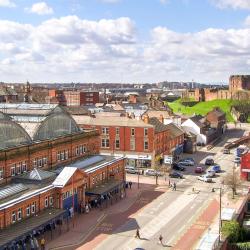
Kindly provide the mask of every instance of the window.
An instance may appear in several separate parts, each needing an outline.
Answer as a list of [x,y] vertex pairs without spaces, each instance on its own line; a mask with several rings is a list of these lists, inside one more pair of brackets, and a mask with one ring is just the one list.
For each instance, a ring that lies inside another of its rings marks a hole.
[[15,171],[16,164],[13,164],[11,167],[11,176],[15,176],[16,170]]
[[121,140],[117,139],[115,141],[115,148],[118,149],[120,148],[120,141]]
[[67,160],[69,156],[69,151],[67,150],[62,150],[64,151],[59,151],[57,154],[57,161],[60,161]]
[[2,167],[0,167],[0,179],[3,179],[4,176],[4,172]]
[[81,156],[83,153],[83,146],[81,146],[83,145],[79,146],[79,152]]
[[26,172],[27,170],[27,162],[26,161],[22,163],[22,172]]
[[49,207],[48,206],[48,197],[45,197],[45,208]]
[[22,209],[20,207],[18,210],[18,214],[17,219],[20,220],[22,219]]
[[105,127],[103,127],[102,130],[102,134],[107,135],[109,135],[109,128]]
[[16,166],[16,173],[19,174],[21,173],[21,167],[22,163],[20,161]]
[[64,151],[65,159],[66,161],[68,158],[68,154],[69,156],[68,152],[69,154],[68,150],[66,150]]
[[144,128],[144,136],[148,136],[148,129],[146,128]]
[[63,200],[66,198],[65,193],[63,193]]
[[30,206],[29,204],[26,208],[26,216],[30,216]]
[[135,150],[135,141],[136,140],[132,139],[130,141],[130,150]]
[[52,206],[53,206],[53,199],[52,195],[49,199],[49,205]]
[[60,152],[58,152],[57,155],[57,161],[60,161],[61,157],[60,156]]
[[93,176],[92,181],[93,186],[95,183],[95,178]]
[[119,135],[120,134],[120,130],[117,126],[116,131],[116,135]]
[[12,223],[15,223],[16,221],[16,212],[14,211],[13,210],[11,219]]
[[31,212],[33,215],[36,211],[36,202],[33,202],[31,206]]
[[109,139],[102,139],[101,146],[103,148],[109,148]]
[[149,145],[148,140],[144,140],[144,150],[148,150],[149,149]]
[[78,155],[79,155],[79,146],[77,146],[75,150],[75,154]]
[[131,128],[131,136],[135,136],[135,129],[133,128]]

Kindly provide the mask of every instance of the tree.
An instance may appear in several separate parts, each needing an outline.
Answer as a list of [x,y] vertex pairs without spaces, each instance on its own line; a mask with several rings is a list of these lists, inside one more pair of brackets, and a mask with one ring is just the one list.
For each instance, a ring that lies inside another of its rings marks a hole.
[[237,189],[240,186],[241,182],[239,175],[236,173],[235,172],[235,167],[233,167],[233,172],[226,175],[226,177],[224,179],[224,183],[229,186],[232,190],[233,200],[235,195],[236,195]]
[[241,228],[239,224],[236,220],[231,220],[233,221],[227,221],[223,223],[222,228],[222,233],[223,237],[227,238],[230,243],[236,243],[241,237]]

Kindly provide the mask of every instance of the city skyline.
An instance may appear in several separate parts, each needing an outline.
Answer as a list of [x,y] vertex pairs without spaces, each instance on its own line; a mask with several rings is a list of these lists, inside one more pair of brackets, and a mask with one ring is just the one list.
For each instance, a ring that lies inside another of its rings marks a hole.
[[222,82],[227,82],[230,74],[246,74],[249,66],[250,36],[250,1],[246,0],[222,0],[218,1],[210,0],[203,1],[189,0],[150,0],[142,5],[139,1],[123,0],[63,1],[56,0],[52,2],[0,0],[0,65],[1,81],[9,82],[13,81],[48,82],[157,82],[166,80],[171,81]]

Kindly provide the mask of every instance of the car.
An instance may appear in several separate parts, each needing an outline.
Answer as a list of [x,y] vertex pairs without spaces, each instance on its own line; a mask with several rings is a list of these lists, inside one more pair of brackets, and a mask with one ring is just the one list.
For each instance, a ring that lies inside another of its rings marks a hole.
[[198,178],[197,179],[204,182],[212,182],[212,178],[206,175],[201,175],[203,176],[198,176]]
[[172,169],[181,171],[185,171],[185,167],[177,163],[173,163],[172,168]]
[[234,162],[235,163],[240,163],[241,162],[241,158],[239,157],[235,157]]
[[183,175],[181,173],[177,172],[173,172],[169,174],[169,177],[174,178],[178,178],[182,179],[183,177]]
[[203,167],[199,166],[195,168],[195,173],[203,173],[204,171]]
[[213,165],[214,164],[214,160],[211,158],[207,158],[205,161],[205,165]]
[[221,168],[220,165],[216,164],[218,165],[214,165],[212,168],[212,170],[216,172],[217,173],[221,172]]
[[207,170],[206,175],[209,177],[214,177],[216,173],[214,170]]
[[145,171],[145,175],[152,176],[157,176],[155,175],[160,176],[162,175],[160,172],[153,169],[148,169],[146,170]]
[[193,158],[192,157],[188,157],[183,159],[181,160],[184,161],[182,160],[186,161],[190,161],[195,162]]
[[189,160],[182,160],[177,163],[184,166],[194,166],[194,162]]
[[141,171],[140,170],[130,166],[126,166],[125,169],[126,173],[133,174],[138,174],[139,173],[140,175]]
[[223,150],[223,154],[230,154],[230,150],[225,148]]

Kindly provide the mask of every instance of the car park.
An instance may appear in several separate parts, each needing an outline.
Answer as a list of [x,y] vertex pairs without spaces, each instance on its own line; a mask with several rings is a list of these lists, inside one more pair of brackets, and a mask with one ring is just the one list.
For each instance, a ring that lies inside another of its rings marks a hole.
[[206,175],[206,176],[210,177],[214,177],[216,173],[214,170],[207,170]]
[[212,182],[212,178],[206,175],[201,175],[203,176],[199,176],[197,179],[204,182]]
[[153,169],[148,169],[146,170],[145,171],[145,175],[152,176],[157,176],[155,175],[160,176],[162,175],[160,172]]
[[182,179],[183,177],[183,175],[181,173],[177,172],[173,172],[169,174],[169,177],[174,178],[178,178]]
[[213,166],[212,169],[214,171],[217,173],[221,172],[221,168],[220,165],[217,164]]
[[214,164],[214,160],[213,159],[209,157],[210,158],[206,158],[205,163],[205,165],[213,165]]
[[203,173],[204,171],[203,167],[199,166],[195,168],[195,173]]
[[181,171],[185,171],[185,167],[180,164],[176,163],[173,163],[172,168],[172,169]]

